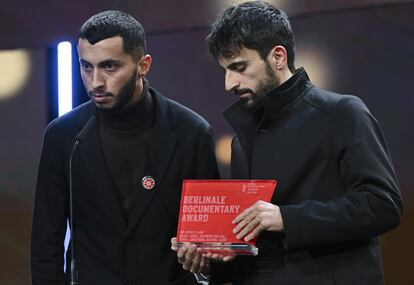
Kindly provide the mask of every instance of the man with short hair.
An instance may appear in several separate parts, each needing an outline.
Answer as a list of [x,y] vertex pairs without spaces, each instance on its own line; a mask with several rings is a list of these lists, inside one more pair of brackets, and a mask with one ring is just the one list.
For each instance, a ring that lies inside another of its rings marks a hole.
[[384,284],[378,236],[394,228],[399,224],[402,211],[402,200],[389,153],[379,125],[362,101],[357,97],[333,93],[319,88],[312,84],[303,68],[296,69],[294,64],[295,54],[293,33],[288,18],[284,12],[265,2],[252,1],[230,7],[216,20],[207,39],[208,51],[225,71],[225,87],[240,98],[224,112],[224,116],[232,127],[235,133],[232,144],[231,177],[235,179],[276,179],[279,183],[270,203],[259,201],[236,217],[233,222],[234,232],[241,241],[249,241],[256,237],[259,254],[254,257],[239,256],[234,258],[208,254],[201,257],[194,245],[178,251],[178,259],[185,269],[207,273],[206,266],[199,263],[207,257],[227,261],[223,264],[212,263],[211,282],[230,281],[235,285],[244,284],[353,284]]
[[[182,179],[219,178],[215,159],[213,138],[210,126],[202,117],[178,103],[164,97],[151,87],[145,77],[150,69],[152,58],[146,53],[144,29],[138,21],[129,15],[118,11],[106,11],[93,16],[81,27],[78,40],[78,50],[83,82],[91,100],[49,124],[45,133],[38,174],[32,231],[31,260],[32,281],[34,285],[78,283],[86,285],[186,284],[194,284],[194,276],[181,268],[169,246],[170,238],[176,234]],[[70,213],[70,198],[73,194],[73,240],[66,256],[66,275],[63,270],[65,232]],[[74,278],[70,277],[72,244],[77,268]],[[72,182],[72,193],[68,190]]]

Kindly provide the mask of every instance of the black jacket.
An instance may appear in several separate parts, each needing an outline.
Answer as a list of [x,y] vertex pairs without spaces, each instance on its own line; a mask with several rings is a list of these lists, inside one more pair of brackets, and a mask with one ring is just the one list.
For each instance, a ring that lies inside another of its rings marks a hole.
[[[154,106],[154,122],[149,157],[145,173],[155,178],[155,187],[151,190],[144,189],[141,184],[141,177],[137,177],[137,187],[136,198],[129,225],[125,222],[104,157],[99,134],[99,124],[95,123],[91,130],[85,134],[73,157],[73,183],[74,235],[76,256],[79,264],[80,283],[84,285],[97,284],[101,285],[134,284],[191,284],[194,276],[183,270],[177,261],[176,253],[170,249],[170,239],[176,235],[182,179],[219,178],[215,159],[213,138],[209,124],[197,114],[177,103],[162,96],[150,89]],[[63,273],[63,244],[68,216],[69,158],[76,136],[88,120],[96,111],[92,102],[87,102],[66,115],[51,122],[46,129],[38,174],[33,223],[31,251],[32,279],[34,285],[52,285],[64,284],[68,277]],[[70,249],[66,259],[70,261]]]
[[234,284],[353,284],[383,284],[383,277],[377,236],[395,228],[399,223],[402,210],[402,200],[389,153],[379,125],[360,99],[353,96],[335,94],[318,88],[311,84],[305,71],[300,69],[286,82],[266,95],[265,107],[254,113],[245,112],[238,101],[223,113],[235,131],[232,147],[232,178],[265,179],[277,179],[278,185],[271,202],[280,206],[285,229],[283,234],[265,232],[260,235],[258,241],[259,257],[238,257],[232,267],[236,270],[233,278]]

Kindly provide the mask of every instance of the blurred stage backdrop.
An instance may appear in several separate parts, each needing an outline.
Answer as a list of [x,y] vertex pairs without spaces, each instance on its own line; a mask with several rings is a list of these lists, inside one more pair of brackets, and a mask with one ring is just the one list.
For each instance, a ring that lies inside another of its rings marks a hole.
[[[243,1],[201,0],[162,1],[158,0],[102,1],[38,1],[16,0],[0,2],[0,265],[0,284],[17,285],[30,283],[29,264],[30,231],[37,166],[44,128],[49,121],[57,115],[57,89],[56,44],[61,41],[69,41],[76,45],[77,32],[81,24],[94,13],[109,9],[118,9],[136,16],[146,28],[148,52],[153,56],[153,65],[148,78],[152,86],[164,94],[190,107],[205,117],[214,127],[217,146],[217,154],[223,177],[228,177],[229,149],[231,131],[221,115],[222,111],[237,98],[224,91],[224,73],[208,56],[205,50],[204,39],[215,16],[232,2]],[[414,267],[414,221],[414,158],[413,154],[414,136],[412,125],[414,121],[414,97],[412,87],[414,72],[414,1],[380,0],[337,0],[333,1],[315,0],[277,0],[270,1],[287,12],[290,16],[296,38],[297,52],[297,67],[304,66],[315,84],[337,92],[357,95],[362,98],[382,125],[393,159],[405,202],[404,216],[398,229],[381,237],[384,272],[387,284],[411,284]],[[73,97],[74,106],[87,99],[79,78],[76,54],[74,47]]]

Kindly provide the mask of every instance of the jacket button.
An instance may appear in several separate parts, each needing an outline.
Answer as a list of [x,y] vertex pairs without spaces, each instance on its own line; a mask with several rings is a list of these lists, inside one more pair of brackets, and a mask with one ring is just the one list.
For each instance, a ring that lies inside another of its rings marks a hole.
[[302,88],[305,86],[305,80],[302,78],[300,78],[299,81],[299,87]]

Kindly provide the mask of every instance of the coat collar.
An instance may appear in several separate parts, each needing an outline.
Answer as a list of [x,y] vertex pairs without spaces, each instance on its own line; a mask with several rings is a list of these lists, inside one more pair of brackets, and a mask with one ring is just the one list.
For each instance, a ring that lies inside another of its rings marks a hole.
[[304,95],[304,91],[311,87],[312,85],[306,72],[303,68],[300,68],[285,82],[279,86],[271,90],[265,95],[265,99],[262,107],[257,110],[249,111],[245,109],[242,102],[238,100],[223,112],[223,115],[233,128],[234,130],[238,125],[242,125],[249,121],[256,120],[257,124],[265,118],[273,118],[291,106]]
[[304,95],[304,91],[307,87],[307,85],[311,84],[308,76],[306,72],[303,68],[300,68],[285,82],[276,88],[272,90],[266,94],[266,99],[263,112],[263,116],[267,119],[271,119],[290,107],[296,102]]

